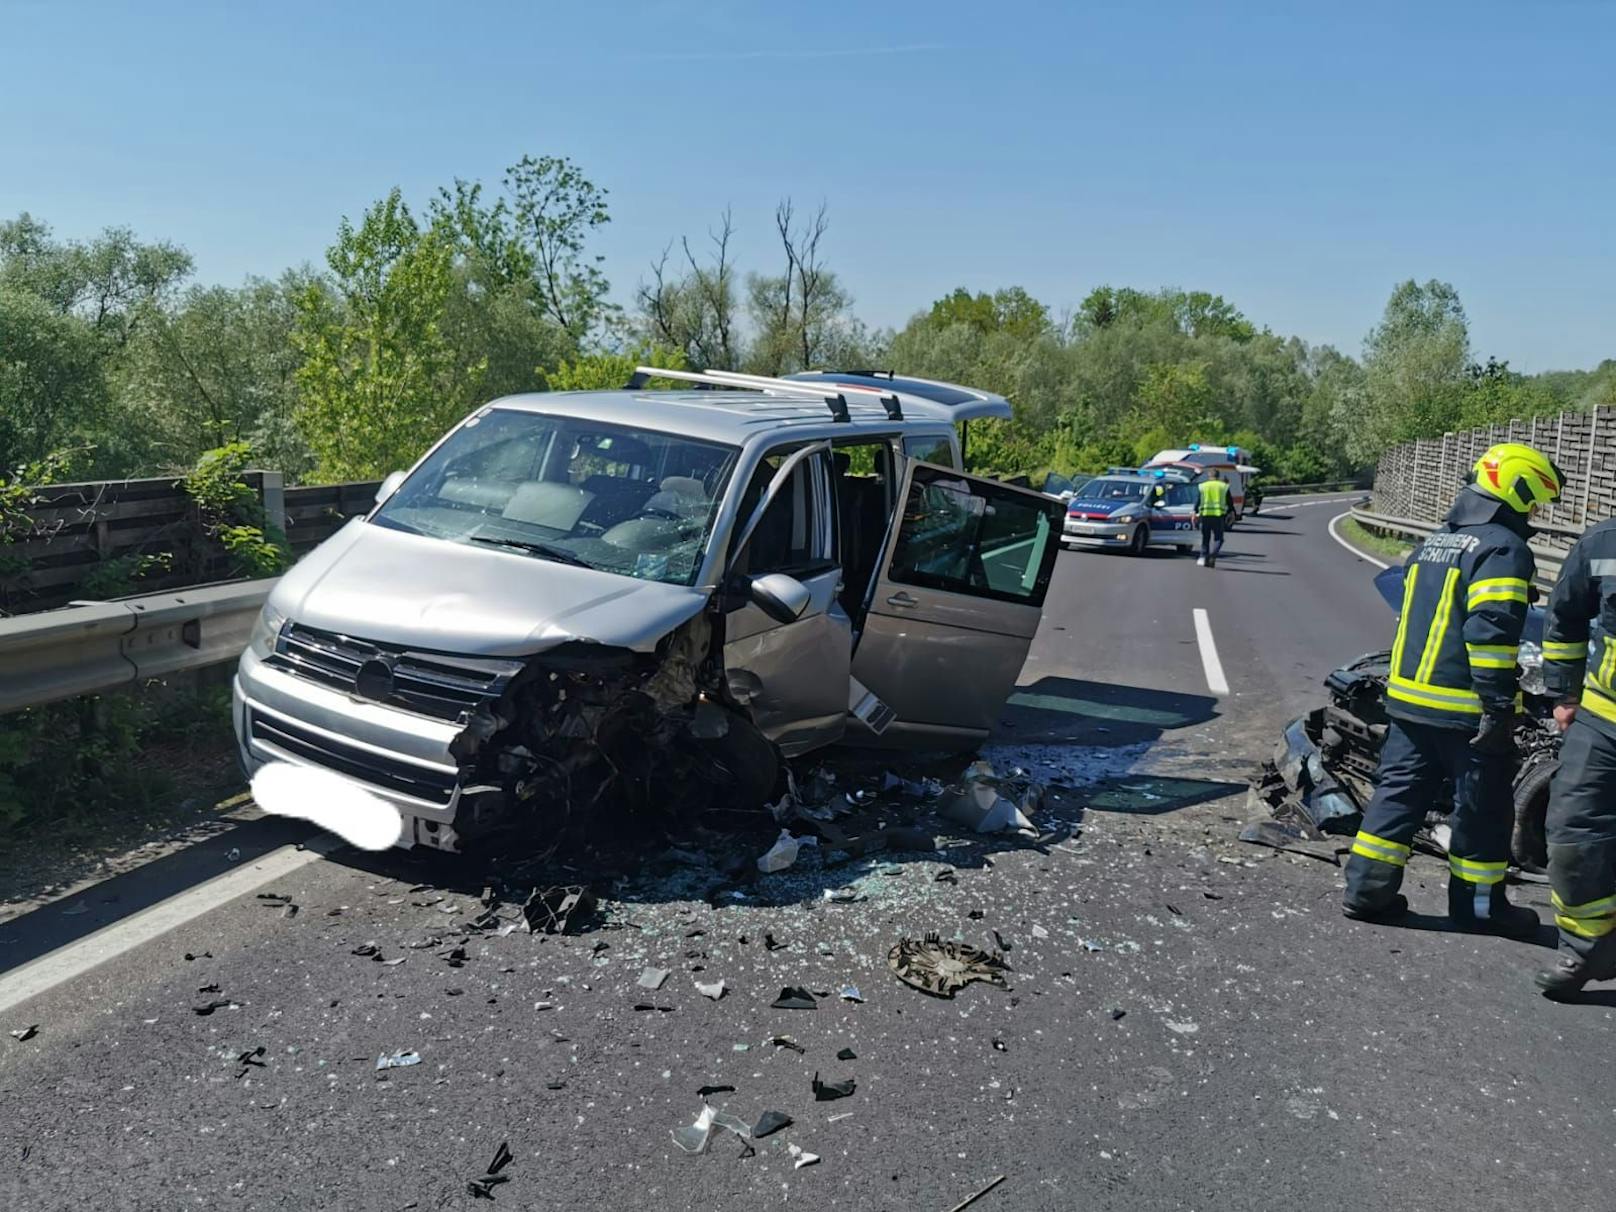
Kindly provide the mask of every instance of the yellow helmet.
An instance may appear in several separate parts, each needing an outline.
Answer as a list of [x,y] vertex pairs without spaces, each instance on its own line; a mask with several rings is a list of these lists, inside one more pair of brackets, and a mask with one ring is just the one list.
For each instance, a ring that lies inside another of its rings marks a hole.
[[1564,476],[1552,460],[1534,448],[1518,443],[1501,443],[1490,448],[1475,465],[1471,480],[1480,490],[1503,501],[1519,513],[1528,514],[1534,505],[1550,503],[1558,499],[1562,492]]

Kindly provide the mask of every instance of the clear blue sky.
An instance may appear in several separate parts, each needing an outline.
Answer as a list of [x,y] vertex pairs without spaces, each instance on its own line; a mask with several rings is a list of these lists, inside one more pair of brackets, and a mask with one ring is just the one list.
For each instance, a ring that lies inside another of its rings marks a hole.
[[29,209],[73,237],[116,223],[187,246],[203,281],[231,282],[321,258],[341,214],[356,214],[395,183],[417,202],[456,176],[493,182],[522,153],[568,155],[611,191],[613,221],[598,245],[621,299],[670,237],[699,234],[730,203],[744,267],[774,268],[771,209],[781,195],[830,206],[829,252],[868,322],[895,325],[948,289],[1019,284],[1060,310],[1101,282],[1220,291],[1260,324],[1356,352],[1397,279],[1438,277],[1455,283],[1471,317],[1474,348],[1526,370],[1588,366],[1616,353],[1616,4],[1598,0],[1443,3],[980,3],[823,0],[814,4],[680,2],[195,4],[0,0],[0,215]]

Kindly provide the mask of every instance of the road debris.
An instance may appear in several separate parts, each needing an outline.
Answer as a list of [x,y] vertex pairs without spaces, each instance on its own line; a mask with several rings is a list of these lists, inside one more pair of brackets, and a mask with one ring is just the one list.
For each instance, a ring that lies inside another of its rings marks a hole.
[[856,985],[849,984],[841,988],[839,995],[842,1000],[854,1003],[861,1003],[865,1000],[860,991]]
[[961,1212],[990,1192],[1006,1180],[1006,1175],[1001,1174],[995,1177],[980,1189],[952,1207],[948,1212]]
[[695,982],[695,988],[701,995],[715,1001],[721,1000],[725,994],[726,988],[724,981],[720,980],[712,983]]
[[774,1110],[765,1110],[761,1115],[752,1129],[752,1135],[754,1139],[761,1139],[787,1127],[794,1123],[793,1118],[785,1113]]
[[579,933],[589,926],[597,907],[597,899],[592,891],[584,886],[574,885],[535,889],[522,906],[522,912],[530,933],[560,934]]
[[705,1099],[713,1094],[720,1093],[731,1093],[736,1091],[736,1087],[732,1085],[725,1084],[721,1085],[704,1085],[697,1090],[698,1097]]
[[233,1008],[235,1004],[228,1000],[219,1000],[215,999],[205,1003],[191,1006],[193,1013],[199,1016],[211,1016],[216,1010]]
[[978,833],[1017,832],[1035,836],[1039,831],[1030,819],[1042,806],[1043,787],[1019,770],[1001,778],[988,760],[978,760],[966,770],[959,785],[949,788],[942,802],[941,813],[946,819],[962,824]]
[[777,998],[771,1004],[771,1008],[801,1010],[811,1010],[816,1008],[817,1000],[807,989],[800,987],[784,987]]
[[777,1047],[782,1047],[800,1054],[806,1055],[806,1049],[789,1035],[772,1036],[769,1042]]
[[1294,823],[1269,819],[1251,822],[1242,828],[1238,835],[1239,840],[1309,857],[1338,866],[1340,865],[1339,851],[1346,846],[1315,841],[1313,833]]
[[766,852],[758,857],[756,864],[758,871],[764,874],[771,874],[786,870],[793,866],[797,861],[803,840],[793,836],[789,830],[782,829],[777,840]]
[[844,1047],[836,1053],[837,1059],[844,1061],[850,1061],[856,1059],[856,1053],[850,1048]]
[[8,1033],[13,1039],[19,1042],[25,1042],[33,1038],[38,1034],[39,1028],[39,1024],[30,1024],[27,1026],[17,1030],[13,1030]]
[[510,1176],[500,1173],[515,1159],[506,1142],[502,1142],[484,1175],[467,1183],[467,1189],[473,1198],[493,1200],[492,1188],[510,1181]]
[[701,1111],[692,1125],[672,1130],[671,1134],[675,1144],[685,1152],[693,1154],[701,1154],[707,1151],[714,1129],[731,1131],[744,1141],[750,1141],[751,1127],[734,1115],[718,1110],[704,1103]]
[[800,1169],[806,1166],[818,1163],[821,1159],[819,1155],[804,1150],[796,1144],[790,1144],[787,1149],[794,1160],[794,1169]]
[[366,957],[374,959],[380,959],[380,948],[375,942],[368,942],[352,949],[351,954],[360,957]]
[[811,1085],[816,1101],[832,1101],[853,1095],[857,1083],[851,1078],[837,1082],[822,1082],[816,1070],[813,1076]]
[[671,974],[671,970],[649,967],[643,970],[636,983],[641,988],[651,991],[659,990]]
[[236,1063],[242,1066],[235,1079],[239,1080],[247,1074],[251,1068],[266,1068],[266,1062],[262,1059],[266,1056],[267,1050],[265,1046],[261,1045],[253,1049],[241,1052],[236,1059]]
[[376,1071],[413,1066],[419,1064],[422,1058],[419,1053],[413,1050],[407,1050],[378,1056],[375,1067]]
[[778,942],[771,933],[765,933],[764,938],[765,949],[770,952],[786,948],[788,944]]
[[1004,975],[1010,968],[1002,954],[983,950],[955,940],[943,941],[937,933],[928,933],[923,940],[902,939],[889,950],[888,966],[899,980],[933,996],[952,999],[959,989],[978,981],[1003,989],[1009,988]]

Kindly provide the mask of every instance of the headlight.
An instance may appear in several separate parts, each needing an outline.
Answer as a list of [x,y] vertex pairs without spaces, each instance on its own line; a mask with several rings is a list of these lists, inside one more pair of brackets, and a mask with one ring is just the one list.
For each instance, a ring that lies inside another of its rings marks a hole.
[[266,602],[253,628],[248,643],[248,649],[261,659],[266,658],[273,652],[280,631],[287,621],[287,616]]

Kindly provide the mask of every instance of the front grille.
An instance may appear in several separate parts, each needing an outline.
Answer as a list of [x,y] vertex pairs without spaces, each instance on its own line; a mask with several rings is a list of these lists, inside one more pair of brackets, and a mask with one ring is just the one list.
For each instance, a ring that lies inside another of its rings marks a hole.
[[459,721],[481,701],[499,696],[522,666],[520,661],[432,653],[374,642],[293,623],[283,630],[267,663],[271,667],[349,693],[354,693],[358,669],[368,661],[380,659],[392,667],[392,693],[378,701],[400,709],[448,721]]
[[284,721],[253,712],[250,724],[251,737],[310,764],[334,771],[375,787],[443,806],[449,803],[458,779],[456,772],[434,770],[343,743]]

